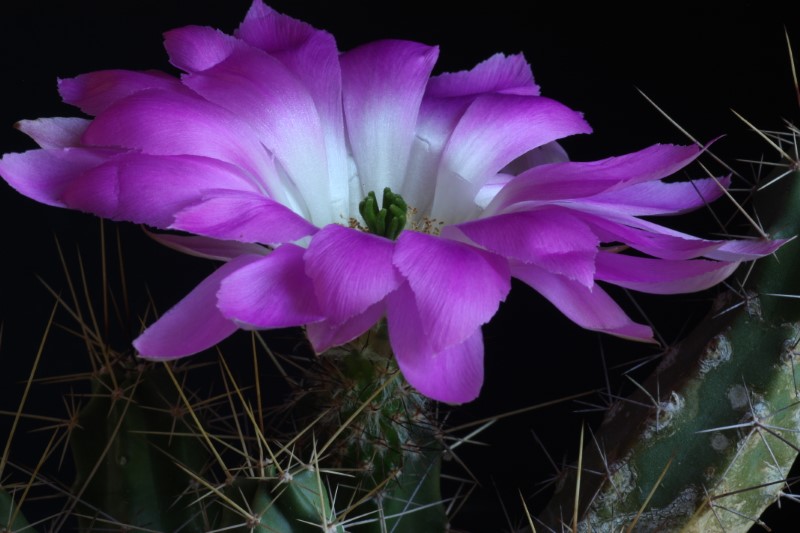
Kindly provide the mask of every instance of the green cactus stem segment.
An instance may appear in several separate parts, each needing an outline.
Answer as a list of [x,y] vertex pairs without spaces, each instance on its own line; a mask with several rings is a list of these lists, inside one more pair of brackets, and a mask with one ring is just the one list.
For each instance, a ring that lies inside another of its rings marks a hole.
[[[797,391],[800,375],[800,300],[777,296],[800,294],[800,255],[797,242],[791,242],[776,252],[776,258],[764,258],[747,275],[746,294],[730,291],[721,295],[707,318],[664,358],[657,371],[628,399],[612,407],[601,427],[594,432],[594,442],[584,448],[581,463],[584,475],[569,471],[540,517],[546,528],[558,529],[564,517],[579,502],[580,519],[577,532],[609,532],[744,533],[757,530],[758,517],[784,494],[788,473],[800,450],[800,408]],[[800,173],[780,167],[765,182],[781,174],[781,180],[755,197],[755,205],[774,238],[786,238],[800,233]]]
[[[290,409],[300,427],[313,422],[316,435],[337,435],[327,446],[319,465],[322,471],[340,471],[348,473],[347,483],[338,484],[336,502],[359,502],[347,515],[373,517],[347,529],[351,533],[408,533],[445,531],[447,519],[440,488],[440,468],[444,450],[440,438],[440,426],[430,408],[429,401],[408,385],[400,374],[389,343],[386,324],[383,320],[361,337],[344,346],[333,348],[319,356],[318,364],[308,369]],[[308,433],[295,444],[298,448],[313,449],[312,432]]]
[[359,204],[359,211],[368,228],[369,232],[392,240],[396,239],[407,223],[407,214],[408,206],[401,196],[392,192],[390,188],[386,187],[383,192],[382,204],[380,208],[374,191],[370,191],[364,199]]

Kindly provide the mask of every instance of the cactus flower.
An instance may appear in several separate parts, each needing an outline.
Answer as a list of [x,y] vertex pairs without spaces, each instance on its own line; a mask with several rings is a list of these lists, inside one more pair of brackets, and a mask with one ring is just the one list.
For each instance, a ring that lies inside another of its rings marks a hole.
[[431,76],[439,49],[414,42],[391,40],[373,42],[340,54],[332,35],[274,11],[256,0],[233,36],[211,28],[191,26],[166,32],[165,44],[171,63],[183,73],[178,77],[158,72],[100,71],[58,81],[61,97],[93,118],[45,118],[18,123],[42,148],[1,158],[0,174],[15,190],[40,202],[192,235],[161,234],[157,239],[181,250],[226,262],[141,335],[134,344],[143,357],[158,359],[186,356],[208,348],[239,329],[303,326],[318,353],[354,339],[385,317],[394,354],[406,380],[427,396],[454,404],[475,399],[483,381],[482,325],[491,319],[509,291],[512,275],[533,287],[581,327],[629,338],[650,341],[653,331],[629,318],[597,281],[653,293],[691,292],[708,287],[730,275],[739,263],[773,252],[781,243],[767,240],[705,240],[674,231],[639,217],[675,214],[696,208],[719,197],[727,181],[662,182],[699,156],[699,147],[656,145],[635,153],[593,162],[569,162],[556,140],[591,130],[579,113],[541,95],[523,56],[495,55],[468,71]]

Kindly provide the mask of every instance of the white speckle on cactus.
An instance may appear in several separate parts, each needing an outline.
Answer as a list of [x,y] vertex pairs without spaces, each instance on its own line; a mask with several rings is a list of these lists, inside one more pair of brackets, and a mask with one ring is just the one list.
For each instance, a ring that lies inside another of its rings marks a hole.
[[650,420],[643,432],[643,438],[648,439],[670,427],[670,425],[675,416],[680,412],[685,403],[684,397],[673,391],[667,400],[658,403],[655,415]]
[[746,311],[749,317],[756,319],[761,319],[762,317],[760,300],[757,294],[752,292],[748,291],[746,298]]
[[709,347],[703,355],[700,361],[700,373],[705,374],[721,364],[730,360],[732,355],[732,347],[730,342],[725,335],[718,335],[709,343]]
[[763,419],[769,416],[771,411],[768,405],[762,401],[754,402],[752,409],[754,417],[759,420]]
[[669,346],[664,352],[661,358],[661,360],[657,368],[658,372],[663,372],[670,367],[676,362],[679,351],[676,346]]
[[[615,533],[627,530],[634,518],[638,516],[637,526],[635,530],[638,533],[654,533],[669,530],[678,530],[677,525],[682,523],[694,513],[700,494],[697,488],[693,486],[688,486],[678,494],[676,498],[664,508],[652,508],[641,513],[619,514],[612,514],[611,518],[589,517],[581,522],[578,529],[580,533],[598,532],[609,533]],[[676,525],[674,529],[669,528]]]
[[712,448],[717,451],[724,451],[730,444],[730,440],[723,434],[719,432],[716,432],[711,435],[710,442]]
[[598,495],[600,505],[612,510],[616,507],[619,502],[624,500],[636,487],[636,483],[637,475],[636,471],[627,458],[623,458],[622,460],[609,466],[609,470],[612,474],[609,480],[615,490],[602,493]]
[[790,328],[791,332],[784,344],[784,351],[782,361],[791,365],[796,364],[800,358],[800,325],[796,323],[788,323],[781,326]]
[[736,384],[728,390],[727,396],[733,409],[738,410],[748,406],[748,391],[742,384]]

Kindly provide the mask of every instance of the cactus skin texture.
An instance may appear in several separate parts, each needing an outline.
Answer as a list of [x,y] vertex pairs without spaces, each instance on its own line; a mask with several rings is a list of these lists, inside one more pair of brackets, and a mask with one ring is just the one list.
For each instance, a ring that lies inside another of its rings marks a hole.
[[20,512],[13,494],[9,494],[5,489],[0,488],[0,533],[20,531],[32,531],[29,524],[24,515]]
[[[800,299],[778,295],[800,295],[800,244],[796,239],[758,263],[743,282],[744,292],[720,295],[708,318],[678,346],[669,350],[654,373],[632,397],[613,406],[583,453],[580,482],[578,531],[602,532],[648,532],[663,531],[736,533],[748,531],[787,486],[785,480],[800,448]],[[800,173],[792,161],[789,173],[782,167],[775,174],[786,174],[781,180],[756,194],[756,210],[773,238],[794,238],[800,231]],[[572,528],[562,521],[574,512],[576,475],[571,473],[540,517],[545,524],[556,530]]]
[[429,401],[410,387],[402,377],[391,354],[385,324],[381,323],[360,338],[343,347],[330,350],[307,374],[303,390],[298,392],[290,405],[309,419],[318,417],[320,412],[328,413],[317,421],[315,430],[324,435],[340,434],[330,445],[330,459],[325,463],[325,467],[350,473],[352,479],[339,485],[339,499],[362,502],[348,513],[373,517],[369,523],[348,527],[348,531],[369,533],[389,530],[398,532],[445,531],[447,519],[441,501],[439,482],[443,448],[438,436],[440,427],[429,411]]
[[[291,428],[307,438],[299,438],[287,431],[285,441],[296,441],[290,456],[309,460],[269,460],[261,471],[253,468],[253,450],[244,464],[230,465],[222,475],[201,433],[180,408],[182,400],[163,365],[140,364],[116,365],[115,380],[107,371],[94,378],[91,399],[81,408],[70,442],[78,474],[73,490],[81,501],[76,507],[82,531],[93,531],[109,523],[137,530],[195,532],[212,530],[282,533],[344,533],[342,513],[361,518],[346,531],[361,532],[445,531],[446,518],[439,489],[439,462],[443,453],[435,438],[436,426],[427,414],[427,401],[404,383],[392,359],[374,352],[374,345],[388,347],[382,325],[372,332],[373,342],[361,341],[325,354],[305,375],[304,382],[284,409],[290,414]],[[210,426],[207,431],[220,441],[244,440],[246,418],[240,414],[242,421],[227,435]]]
[[287,472],[282,476],[268,479],[238,479],[227,489],[232,502],[241,504],[251,515],[244,523],[240,512],[228,508],[223,512],[219,525],[219,529],[238,531],[253,531],[259,533],[313,533],[322,531],[333,533],[344,533],[343,526],[335,524],[335,517],[332,511],[326,488],[322,483],[322,478],[316,470],[303,467],[300,471],[294,474]]
[[[421,532],[445,531],[447,522],[439,486],[442,454],[439,426],[429,414],[429,402],[406,384],[391,357],[383,324],[362,339],[322,355],[304,373],[288,403],[278,408],[268,403],[253,407],[252,384],[236,384],[223,357],[219,359],[224,383],[202,393],[189,384],[208,377],[207,363],[193,366],[144,362],[106,348],[104,361],[88,375],[91,391],[83,396],[68,438],[76,473],[67,504],[50,526],[56,530],[77,525],[80,531],[131,531],[195,533],[217,531],[270,533]],[[18,508],[19,494],[8,485],[0,494],[0,532],[34,531]]]
[[77,426],[70,434],[70,445],[77,473],[73,491],[81,497],[77,507],[82,529],[90,531],[108,522],[162,531],[204,531],[199,511],[189,505],[194,498],[184,494],[190,485],[191,478],[178,464],[191,471],[201,471],[210,456],[199,440],[188,432],[184,421],[171,415],[171,407],[179,405],[176,391],[161,365],[140,364],[126,370],[115,364],[116,379],[112,380],[108,371],[92,378],[92,398],[80,409]]

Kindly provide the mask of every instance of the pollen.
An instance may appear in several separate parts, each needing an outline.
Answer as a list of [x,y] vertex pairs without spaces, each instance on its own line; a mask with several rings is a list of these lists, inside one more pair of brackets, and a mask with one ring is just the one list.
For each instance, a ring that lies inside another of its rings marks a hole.
[[434,218],[429,217],[425,215],[419,215],[417,208],[409,206],[407,212],[407,218],[411,230],[432,235],[439,235],[444,222]]

